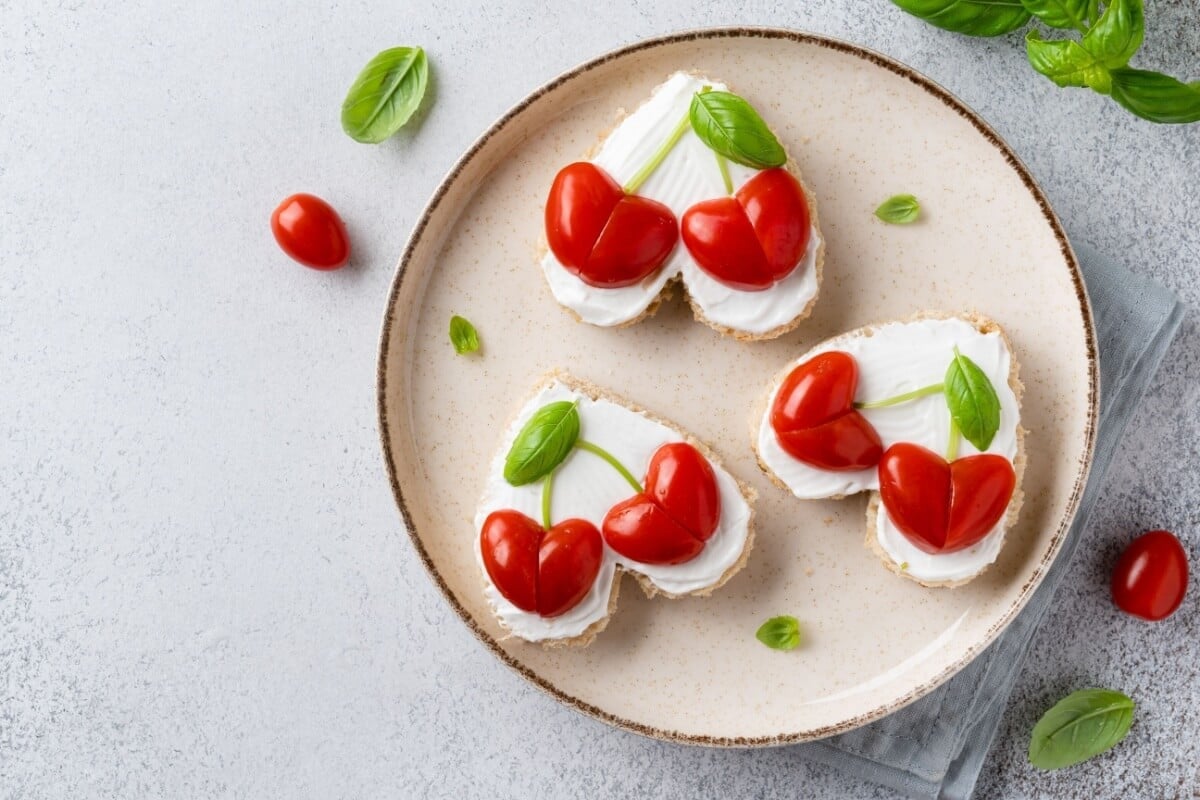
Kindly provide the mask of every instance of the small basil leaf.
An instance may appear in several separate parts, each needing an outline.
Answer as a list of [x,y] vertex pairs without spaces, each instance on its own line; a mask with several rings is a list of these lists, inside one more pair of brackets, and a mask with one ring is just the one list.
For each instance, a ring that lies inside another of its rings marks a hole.
[[795,649],[800,643],[800,632],[798,619],[793,616],[785,615],[771,618],[764,622],[758,629],[756,633],[756,638],[765,645],[773,649],[786,651]]
[[1129,697],[1120,692],[1104,689],[1084,689],[1073,693],[1058,702],[1043,715],[1033,729],[1029,749],[1029,761],[1035,767],[1046,770],[1058,769],[1079,763],[1110,749],[1123,739],[1131,726],[1135,704]]
[[944,391],[950,413],[963,436],[980,451],[986,451],[998,430],[1000,422],[1000,402],[992,382],[979,366],[954,347],[954,356],[947,370],[944,380]]
[[874,212],[879,219],[885,222],[893,224],[908,224],[913,222],[919,217],[920,207],[918,200],[912,194],[899,194],[891,197],[882,203]]
[[996,36],[1005,34],[1023,27],[1030,19],[1030,13],[1022,4],[1021,0],[891,0],[895,5],[935,26],[955,32],[976,36]]
[[351,138],[364,143],[379,143],[390,137],[408,121],[419,106],[428,85],[428,63],[424,50],[419,47],[397,47],[380,52],[362,70],[350,88],[343,103],[341,115],[343,129]]
[[476,352],[480,346],[478,334],[473,324],[461,316],[455,315],[450,319],[449,333],[450,339],[456,351],[460,355]]
[[1200,83],[1185,84],[1169,76],[1155,72],[1131,69],[1112,70],[1112,97],[1122,106],[1136,115],[1153,122],[1173,124],[1190,123],[1200,121]]
[[1144,38],[1144,12],[1142,0],[1111,0],[1093,27],[1083,36],[1082,46],[1104,66],[1110,69],[1124,67],[1141,46]]
[[1037,30],[1031,30],[1026,37],[1027,58],[1032,67],[1061,87],[1089,87],[1106,95],[1111,89],[1111,78],[1108,70],[1090,53],[1074,40],[1043,40]]
[[538,410],[523,427],[514,441],[506,458],[504,469],[504,479],[513,486],[521,486],[538,480],[552,472],[569,454],[578,438],[580,430],[580,419],[577,408],[577,402],[559,401],[547,405]]
[[1087,30],[1087,24],[1089,9],[1089,0],[1021,0],[1023,6],[1041,21],[1047,25],[1057,28],[1078,30],[1082,32]]
[[699,92],[693,97],[689,112],[692,129],[709,148],[737,163],[756,169],[763,169],[781,166],[786,162],[786,154],[781,144],[752,106],[744,99],[732,93],[720,91]]

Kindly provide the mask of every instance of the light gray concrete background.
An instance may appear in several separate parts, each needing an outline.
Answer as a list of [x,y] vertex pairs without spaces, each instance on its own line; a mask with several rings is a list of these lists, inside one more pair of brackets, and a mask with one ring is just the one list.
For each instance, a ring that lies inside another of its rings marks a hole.
[[[1091,92],[1059,90],[1027,68],[1018,36],[988,42],[938,32],[880,0],[553,3],[537,0],[468,6],[448,2],[192,3],[0,1],[0,798],[813,797],[891,798],[892,793],[804,763],[793,750],[706,751],[648,741],[575,715],[513,676],[476,643],[429,582],[402,531],[380,462],[373,402],[377,331],[395,261],[420,208],[454,158],[501,112],[560,71],[614,46],[686,27],[742,23],[786,26],[846,37],[913,64],[975,107],[1025,159],[1070,228],[1196,303],[1200,298],[1200,127],[1152,127]],[[1150,626],[1114,612],[1106,593],[1107,572],[1123,542],[1145,527],[1173,527],[1200,565],[1200,321],[1189,320],[1132,424],[1083,548],[1031,655],[979,787],[979,797],[1195,798],[1200,790],[1200,591],[1169,622]],[[437,84],[423,125],[377,148],[357,145],[342,134],[337,117],[345,88],[374,52],[404,42],[428,48]],[[1071,771],[1041,775],[1024,763],[1028,731],[1041,710],[1066,691],[1093,683],[1124,689],[1140,703],[1135,729],[1117,751]],[[357,251],[352,266],[334,275],[307,271],[283,258],[268,232],[267,217],[278,199],[300,189],[322,194],[344,214]],[[1193,0],[1152,1],[1141,64],[1200,79],[1200,6]]]

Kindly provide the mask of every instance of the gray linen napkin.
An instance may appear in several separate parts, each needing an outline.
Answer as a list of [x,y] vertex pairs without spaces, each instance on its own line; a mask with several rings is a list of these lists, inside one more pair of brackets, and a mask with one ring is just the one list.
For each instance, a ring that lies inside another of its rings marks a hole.
[[1080,542],[1121,436],[1184,317],[1184,306],[1172,292],[1151,279],[1133,274],[1107,257],[1085,246],[1076,246],[1094,313],[1099,345],[1101,382],[1100,424],[1092,469],[1077,515],[1060,554],[1040,586],[1008,629],[989,647],[955,677],[924,698],[883,719],[843,735],[796,747],[803,757],[830,765],[866,780],[890,786],[913,797],[931,800],[964,800],[971,795],[1024,660],[1028,644],[1047,611]]

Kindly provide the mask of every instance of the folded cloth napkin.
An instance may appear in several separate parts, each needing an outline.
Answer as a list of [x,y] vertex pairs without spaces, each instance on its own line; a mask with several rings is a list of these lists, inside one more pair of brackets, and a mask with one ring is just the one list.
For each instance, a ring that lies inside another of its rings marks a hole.
[[925,697],[874,723],[836,737],[796,747],[803,757],[827,764],[863,779],[889,786],[916,798],[951,800],[969,799],[1022,666],[1028,644],[1047,611],[1080,542],[1121,435],[1175,335],[1184,315],[1184,306],[1172,292],[1151,279],[1136,275],[1086,245],[1076,247],[1095,318],[1100,357],[1101,403],[1098,435],[1092,469],[1076,516],[1059,555],[1033,596],[1004,633],[959,674]]

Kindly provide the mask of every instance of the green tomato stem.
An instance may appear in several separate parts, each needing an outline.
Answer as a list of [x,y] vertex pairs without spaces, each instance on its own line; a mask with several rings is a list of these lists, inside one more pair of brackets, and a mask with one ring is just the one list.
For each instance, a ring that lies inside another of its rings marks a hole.
[[724,156],[717,152],[713,151],[717,161],[727,195],[734,195],[734,189],[731,177],[729,172],[727,160]]
[[551,504],[553,480],[557,469],[550,472],[546,477],[542,487],[541,506],[542,522],[544,529],[548,531],[552,526]]
[[623,189],[626,194],[634,194],[657,168],[690,127],[690,115],[686,113],[669,136],[659,147],[651,157],[633,177],[624,185]]
[[946,453],[946,459],[949,463],[955,461],[958,455],[960,440],[961,436],[959,427],[952,416],[950,422],[948,447]]
[[599,446],[585,440],[580,439],[575,442],[576,447],[596,455],[605,461],[617,471],[631,486],[638,494],[644,491],[642,486],[628,469],[610,453]]
[[891,406],[939,393],[944,392],[944,383],[938,383],[916,389],[912,391],[882,400],[867,402],[854,402],[854,407],[858,409],[871,409]]

